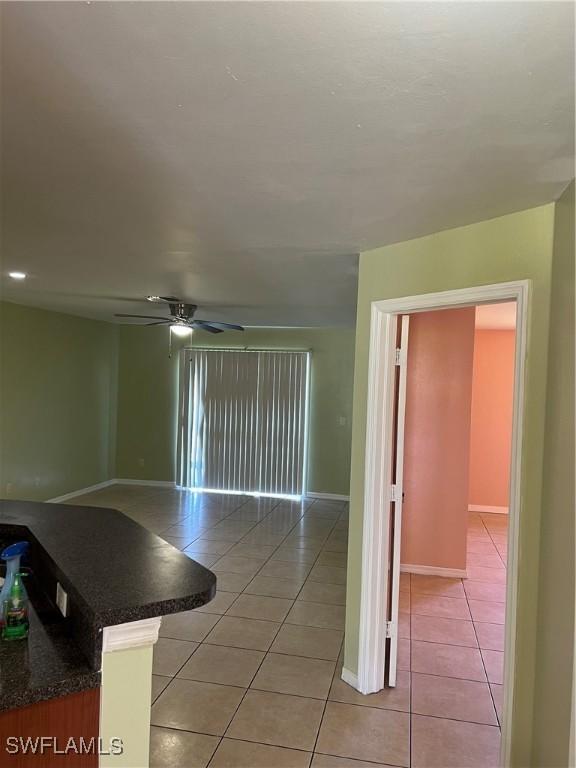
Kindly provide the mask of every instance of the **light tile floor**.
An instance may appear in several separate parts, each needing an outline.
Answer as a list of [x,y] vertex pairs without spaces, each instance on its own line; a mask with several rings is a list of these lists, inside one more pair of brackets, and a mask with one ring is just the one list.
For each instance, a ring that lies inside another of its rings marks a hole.
[[416,768],[489,768],[498,764],[502,678],[507,520],[503,515],[470,514],[468,537],[468,580],[402,575],[398,687],[365,697],[340,680],[344,629],[347,534],[347,505],[339,502],[318,501],[301,503],[238,496],[196,495],[171,490],[139,486],[112,487],[73,502],[114,506],[212,570],[219,576],[217,598],[201,609],[164,618],[154,657],[151,766],[178,768],[374,768],[381,766],[412,766]]

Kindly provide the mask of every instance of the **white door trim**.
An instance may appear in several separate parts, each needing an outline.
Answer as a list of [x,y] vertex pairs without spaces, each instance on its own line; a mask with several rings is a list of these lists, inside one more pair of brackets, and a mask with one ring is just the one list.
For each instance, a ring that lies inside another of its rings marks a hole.
[[502,730],[501,765],[509,765],[511,741],[510,727],[515,669],[515,645],[518,563],[518,543],[521,477],[521,454],[523,423],[526,342],[529,313],[530,281],[524,280],[372,302],[369,357],[362,565],[358,671],[358,690],[365,694],[382,690],[385,681],[386,591],[388,586],[389,518],[390,511],[386,493],[392,458],[392,443],[395,333],[398,315],[513,300],[517,302],[514,396],[511,465],[505,646],[504,699]]
[[[395,353],[397,333],[397,314],[381,312],[376,303],[372,303],[371,318],[368,393],[368,412],[366,442],[364,507],[358,673],[358,690],[364,694],[375,693],[384,687],[385,674],[388,589],[389,574],[388,555],[390,545],[389,502],[389,491],[393,454],[392,428],[393,422],[395,373]],[[385,439],[384,428],[389,429],[388,439]]]
[[391,503],[393,528],[391,549],[393,553],[389,576],[391,582],[389,592],[390,596],[389,619],[387,633],[390,640],[387,685],[396,688],[398,656],[400,579],[401,538],[403,507],[403,468],[406,401],[406,389],[410,315],[404,315],[399,319],[400,331],[400,345],[396,349],[396,367],[399,371],[395,401],[396,418],[395,433],[393,493]]

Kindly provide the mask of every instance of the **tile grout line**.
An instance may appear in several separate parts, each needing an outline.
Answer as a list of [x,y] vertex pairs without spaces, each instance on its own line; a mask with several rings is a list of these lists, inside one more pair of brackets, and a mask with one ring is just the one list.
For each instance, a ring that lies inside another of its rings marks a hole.
[[[507,571],[507,559],[505,561],[500,552],[499,548],[496,544],[493,538],[492,534],[490,530],[486,524],[481,514],[482,522],[492,543],[496,550],[505,570]],[[506,532],[505,536],[506,540],[506,550],[508,543],[508,524],[506,527]]]
[[[337,672],[338,668],[340,655],[344,644],[344,636],[340,642],[340,647],[335,664],[335,668],[332,676],[322,711],[312,749],[309,764],[310,765],[313,761],[320,733],[323,723],[328,701],[334,680],[334,676]],[[321,549],[315,559],[309,572],[311,573],[319,558],[323,550]],[[295,604],[307,581],[305,581],[298,593],[294,602]],[[336,523],[330,528],[330,533],[335,530]],[[285,620],[283,624],[288,622]]]
[[[475,625],[470,607],[468,595],[464,586],[464,580],[460,579],[464,595],[470,615],[470,620],[473,626],[475,636],[485,676],[485,681],[489,691],[492,703],[493,710],[496,720],[496,725],[484,723],[480,723],[470,720],[459,720],[455,718],[443,717],[436,715],[426,714],[425,717],[436,717],[437,719],[450,720],[457,722],[469,722],[475,724],[498,728],[501,734],[500,722],[491,685],[489,681],[485,663]],[[415,673],[413,669],[412,656],[412,649],[414,640],[412,632],[412,617],[420,614],[414,614],[412,610],[412,584],[410,580],[410,684],[410,689],[409,693],[410,707],[410,766],[412,763],[412,737],[413,717],[419,713],[413,711],[414,704],[413,699],[413,680],[415,674],[430,674],[428,673]],[[438,597],[433,594],[429,597]],[[464,679],[462,678],[450,678],[453,679]],[[484,521],[481,522],[486,527]],[[439,677],[449,677],[443,675]],[[422,642],[431,642],[429,641],[419,641]],[[460,647],[468,647],[466,646],[457,646]]]
[[[411,713],[405,710],[379,707],[372,707],[348,702],[344,702],[334,699],[324,699],[300,696],[295,694],[285,694],[266,690],[249,688],[244,690],[248,691],[252,690],[263,693],[278,693],[278,695],[296,698],[302,698],[306,700],[321,701],[337,704],[362,710],[372,710],[382,712],[392,712],[403,715],[409,715],[413,714],[418,717],[422,717],[437,720],[446,720],[456,723],[477,725],[500,730],[499,724],[488,723],[474,720],[467,720],[426,713]],[[236,736],[232,737],[225,734],[221,736],[203,731],[195,731],[185,728],[175,726],[153,725],[151,727],[168,730],[172,730],[185,733],[190,733],[210,736],[221,739],[227,738],[257,744],[261,744],[306,752],[311,751],[297,747],[289,747],[279,744],[266,744],[265,742],[253,741],[249,739]],[[232,719],[226,729],[227,730],[233,719],[237,711],[235,709]],[[208,683],[212,685],[223,685],[225,684]],[[331,753],[325,753],[317,752],[320,754],[333,754]],[[242,688],[239,686],[229,686],[231,687]],[[320,731],[322,722],[317,730]],[[409,768],[409,766],[404,766],[404,768]]]
[[[483,668],[486,676],[486,680],[492,703],[496,719],[500,733],[501,735],[501,725],[500,718],[496,704],[486,665],[480,642],[476,628],[473,621],[474,631],[477,641]],[[466,590],[464,590],[471,615],[472,615],[468,597]],[[489,535],[489,531],[484,521],[481,515],[482,523]],[[507,617],[505,616],[505,622]]]
[[[270,654],[313,661],[322,661],[333,664],[338,665],[338,660],[329,659],[291,654],[274,651],[264,651],[252,648],[244,648],[236,646],[227,646],[201,642],[198,646],[203,644],[220,648],[227,648],[231,650],[239,650],[258,651],[262,653],[266,656]],[[428,672],[419,672],[406,669],[399,669],[398,672],[406,672],[416,676],[420,676],[483,684],[490,684],[486,679],[481,680],[470,678],[455,677],[448,675],[441,675]],[[165,675],[154,673],[156,677],[162,677],[172,681],[176,678],[180,680],[185,680],[219,686],[241,688],[246,687],[233,683],[228,683],[216,682],[185,677],[177,677],[182,668],[181,666],[175,676]],[[285,695],[293,696],[299,698],[322,700],[322,697],[293,693],[286,693]],[[347,705],[365,707],[371,705],[357,704],[351,702],[334,699],[333,701]],[[381,707],[375,706],[370,708],[396,711],[408,713],[408,710],[397,709],[393,707]],[[190,655],[183,666],[188,662],[198,649],[195,649]],[[266,691],[273,693],[283,693],[279,691]],[[253,689],[265,691],[267,689]],[[445,718],[448,719],[458,719],[456,718]],[[420,715],[423,713],[414,713]]]
[[[264,654],[258,667],[252,676],[248,687],[244,689],[244,694],[242,697],[230,719],[223,735],[219,737],[218,744],[210,759],[211,762],[220,744],[225,737],[230,726],[249,690],[262,690],[260,689],[251,687],[254,680],[262,666],[271,653],[271,648],[278,634],[284,625],[295,626],[310,626],[308,625],[293,625],[286,621],[288,614],[297,602],[310,602],[314,603],[314,601],[302,601],[298,599],[302,591],[307,583],[332,584],[324,581],[316,582],[309,577],[315,567],[319,565],[318,561],[324,553],[331,551],[324,549],[329,539],[336,530],[343,530],[337,528],[338,524],[343,520],[342,515],[345,510],[345,507],[337,518],[318,518],[331,523],[328,532],[321,542],[320,547],[314,559],[310,564],[306,563],[303,565],[310,565],[306,575],[297,593],[295,598],[289,598],[291,605],[289,610],[283,620],[279,622],[277,630],[267,650]],[[251,594],[245,592],[254,579],[259,575],[264,567],[273,557],[277,552],[280,547],[285,546],[286,542],[290,535],[298,526],[305,517],[308,510],[313,506],[314,502],[312,502],[297,519],[285,534],[281,541],[274,547],[272,552],[263,560],[262,564],[252,576],[249,582],[240,591],[237,596],[223,614],[209,614],[212,615],[217,615],[218,619],[202,640],[198,643],[197,647],[187,658],[172,677],[167,676],[169,681],[165,688],[159,693],[154,702],[158,700],[162,695],[170,686],[175,679],[185,680],[189,678],[177,677],[184,667],[202,644],[210,645],[206,641],[208,637],[224,617],[237,601],[242,594]],[[324,707],[316,735],[314,748],[318,739],[331,689],[338,664],[343,643],[343,638],[340,643],[340,648],[336,660],[326,659],[321,659],[334,665],[334,670],[330,681],[330,685],[324,699]],[[242,542],[244,538],[254,531],[258,524],[265,521],[269,516],[275,507],[273,507],[264,517],[261,521],[256,521],[255,525],[248,529],[241,539],[236,542],[231,543],[230,549]],[[218,523],[227,519],[242,506],[231,510],[227,516],[203,531],[195,540],[201,539],[206,531],[216,527]],[[322,698],[303,696],[296,694],[283,694],[307,699],[305,698],[321,701]],[[314,659],[316,657],[305,656],[301,656],[294,654],[281,654],[290,657]],[[216,565],[218,561],[228,554],[229,550],[223,554],[211,565]],[[275,596],[265,595],[264,597],[268,597],[274,599]],[[164,728],[167,726],[153,726],[159,728]],[[163,531],[164,535],[168,535],[167,530]],[[176,728],[175,730],[182,730],[188,732],[186,729],[180,729]],[[245,740],[249,743],[262,743],[260,742],[252,742]],[[327,567],[339,567],[337,566],[327,565]],[[230,686],[233,687],[244,688],[241,686]],[[311,759],[313,758],[314,750],[311,754]],[[293,549],[300,549],[296,545]],[[338,605],[328,603],[325,605]],[[188,547],[192,546],[193,542],[191,542]],[[339,626],[338,631],[343,631]],[[323,606],[324,603],[317,603]],[[254,620],[247,617],[245,617],[249,620]],[[270,620],[260,620],[264,622]],[[213,736],[215,734],[206,734]],[[181,524],[180,522],[173,525]],[[334,586],[342,586],[337,584]],[[299,750],[305,752],[307,750]],[[280,560],[278,562],[285,562]],[[218,683],[213,684],[218,685]]]
[[[223,734],[220,738],[216,748],[208,763],[207,768],[209,768],[216,753],[231,725],[242,704],[246,698],[249,690],[254,690],[250,687],[265,661],[268,657],[272,646],[281,629],[285,622],[285,620],[280,623],[276,632],[268,648],[265,652],[259,665],[251,679],[250,682],[229,721]],[[290,533],[304,516],[303,514],[286,535],[283,540],[278,546],[282,544]],[[261,569],[256,572],[251,580],[241,592],[240,595],[242,595],[253,579],[257,576]],[[262,566],[271,558],[274,553],[272,553]],[[313,752],[312,753],[309,763],[312,760]],[[252,743],[262,743],[260,742],[249,742]],[[269,516],[267,514],[264,519]],[[294,606],[295,599],[292,604]]]
[[[298,525],[298,521],[294,523],[294,524],[290,530],[285,536],[281,543],[277,545],[272,553],[264,561],[262,566],[261,567],[252,578],[250,582],[242,590],[240,594],[243,594],[249,585],[256,577],[260,571],[264,566],[273,556],[282,545],[284,545],[286,539],[290,534],[290,532],[294,530],[297,526]],[[295,599],[292,602],[293,606],[298,599],[306,583],[309,579],[309,575],[304,581],[297,594]],[[317,563],[324,550],[322,548],[319,553],[316,556],[316,557],[311,565],[309,572],[310,573]],[[331,527],[330,532],[333,532],[336,528],[337,523],[335,521],[334,523]],[[281,627],[287,622],[284,619],[280,624],[278,631],[280,631]],[[267,657],[270,652],[270,650],[268,650],[265,654],[265,655],[262,661],[264,661]],[[325,538],[322,546],[324,546],[330,534],[327,534],[329,535]],[[245,535],[248,535],[250,531],[251,531],[257,526],[253,526]],[[230,512],[229,516],[235,513],[233,509],[232,512]],[[302,520],[303,516],[301,516],[298,520]],[[232,544],[231,547],[232,548],[235,544]],[[254,678],[252,678],[252,680],[250,684],[252,683]],[[271,513],[268,513],[267,517]],[[412,639],[411,637],[410,641],[411,643]],[[204,640],[201,642],[205,642],[205,638]],[[464,598],[467,599],[467,596]],[[278,634],[276,633],[275,637]],[[271,597],[273,596],[269,596],[267,597]],[[355,706],[359,706],[361,705],[357,705]],[[200,537],[197,538],[201,538],[201,535]],[[222,618],[222,616],[219,617]],[[242,540],[239,541],[241,542]],[[234,604],[233,602],[232,605]],[[222,614],[225,615],[227,614]],[[303,657],[306,658],[308,657]],[[411,673],[412,675],[412,670]],[[303,697],[306,698],[308,697]]]
[[[268,655],[268,651],[266,651],[263,656],[247,687],[244,689],[244,693],[233,712],[226,726],[222,735],[220,736],[218,744],[207,766],[209,768],[213,758],[226,735],[234,719],[246,697],[251,685]],[[273,643],[282,625],[280,625],[272,640]]]
[[[219,737],[218,746],[219,746],[224,738],[226,738],[226,734],[240,706],[246,697],[248,690],[262,690],[257,688],[251,688],[251,686],[262,665],[271,653],[275,653],[270,650],[273,644],[275,639],[283,626],[287,625],[296,626],[310,626],[308,625],[293,625],[286,621],[287,613],[286,617],[281,621],[272,641],[267,651],[264,652],[264,655],[256,671],[252,677],[248,687],[245,689],[245,693],[231,718],[223,736]],[[308,574],[297,593],[295,598],[290,598],[293,608],[297,602],[316,602],[314,601],[305,601],[299,600],[302,591],[307,583],[311,582],[310,574],[317,564],[319,559],[325,551],[330,551],[324,549],[328,540],[334,531],[338,530],[337,527],[338,523],[343,520],[340,516],[337,521],[331,520],[333,524],[330,528],[330,532],[323,540],[320,550],[313,561],[308,572]],[[298,525],[304,518],[306,514],[306,510],[285,535],[281,542],[275,546],[272,553],[263,561],[263,563],[253,576],[246,586],[238,593],[238,596],[246,593],[245,591],[256,577],[259,575],[262,569],[273,557],[277,553],[278,549],[285,545],[286,541],[290,535]],[[324,719],[328,701],[330,701],[330,691],[332,686],[330,686],[325,702],[316,737],[312,753],[311,754],[311,759],[313,759],[314,754],[321,754],[316,752],[316,748]],[[412,739],[412,718],[413,714],[418,714],[412,712],[413,701],[412,700],[412,685],[410,687],[410,732],[409,730],[410,738],[409,746],[410,750],[410,765],[411,763]],[[410,646],[410,680],[412,684],[412,674],[417,674],[412,671],[412,643],[413,639],[412,634],[412,615],[416,615],[410,611],[410,640],[409,638]],[[468,722],[475,723],[475,721],[465,720],[458,720],[455,718],[438,718],[438,716],[432,715],[427,715],[425,716],[440,719],[453,720],[456,722]],[[239,541],[232,544],[231,548],[237,544],[242,542],[243,538],[253,531],[257,526],[257,524],[251,527],[244,536]],[[315,697],[303,696],[297,694],[282,694],[287,695],[304,698],[311,698],[315,700],[323,700]],[[337,672],[338,660],[340,658],[340,654],[339,654],[335,664],[337,668],[333,674],[331,685],[333,684],[334,676]],[[488,678],[485,667],[483,658],[481,652],[481,657],[483,662],[484,671],[486,676],[486,681],[489,686]],[[220,620],[227,613],[223,613],[210,631],[216,627]],[[272,511],[272,508],[262,520],[257,522],[262,522],[266,520]],[[264,742],[261,742],[246,740],[247,743],[257,744],[261,744]],[[464,599],[466,599],[468,607],[469,608],[468,596],[465,591]],[[194,651],[183,665],[183,667],[194,654],[197,649]],[[365,708],[364,705],[354,704],[351,706]],[[214,755],[218,748],[217,746],[209,762],[212,762]],[[168,684],[164,690],[171,684],[172,680],[176,679],[176,675]],[[233,606],[236,601],[235,599],[227,610],[228,610]],[[204,638],[198,646],[201,644],[206,643],[206,638]],[[273,598],[276,596],[270,595],[265,595],[262,597],[269,597]],[[288,656],[296,656],[296,654],[281,654]],[[401,710],[393,710],[389,709],[383,711],[403,711]],[[299,749],[294,747],[283,747],[290,749]],[[232,510],[227,517],[233,514],[235,510]],[[331,582],[313,582],[316,583],[323,583],[328,584]],[[478,725],[489,725],[485,723],[478,723]],[[474,627],[475,634],[477,639],[476,627]],[[481,651],[479,641],[477,647]],[[298,657],[301,658],[316,658],[314,657]],[[410,601],[412,596],[411,589],[410,591]],[[175,729],[178,730],[183,730],[187,732],[186,729]],[[239,741],[245,741],[242,739],[235,739]],[[492,622],[479,622],[482,623],[494,623]],[[307,750],[299,750],[302,751],[307,753]],[[342,641],[340,647],[340,652],[342,647]],[[241,688],[243,686],[232,686]],[[497,721],[498,721],[497,711],[496,713]],[[182,680],[187,678],[178,678]],[[384,708],[375,708],[379,710]],[[161,728],[164,726],[155,726]],[[369,763],[374,761],[365,761]],[[181,671],[182,667],[180,669],[177,674]],[[464,679],[462,678],[453,678],[456,679]],[[499,727],[497,726],[488,726],[491,727]],[[306,509],[310,509],[311,505]],[[471,623],[476,623],[471,620]],[[429,641],[421,641],[424,642],[431,642]],[[495,710],[494,700],[493,705]],[[214,733],[209,735],[214,736]],[[267,692],[276,693],[272,691]],[[201,535],[197,538],[201,538]]]
[[[283,545],[290,534],[298,525],[304,517],[308,509],[313,506],[314,502],[306,508],[304,512],[286,533],[283,539],[263,562],[261,566],[252,577],[248,583],[238,594],[238,596],[227,609],[225,613],[221,615],[217,621],[197,647],[182,665],[168,684],[161,692],[155,700],[156,701],[170,686],[174,679],[176,679],[179,673],[202,644],[207,644],[206,639],[220,622],[224,616],[229,615],[228,612],[237,601],[242,594],[246,594],[245,591],[252,582],[277,551],[279,547]],[[243,690],[245,691],[227,725],[223,735],[219,737],[218,744],[210,759],[210,764],[214,756],[222,741],[225,737],[228,730],[242,703],[246,697],[249,690],[260,690],[251,688],[253,682],[260,669],[271,652],[270,649],[282,627],[286,622],[285,620],[289,612],[288,610],[283,621],[278,623],[278,628],[269,646],[267,651],[265,651],[261,661],[253,675],[247,688]],[[330,526],[330,531],[323,541],[320,549],[309,569],[308,574],[298,592],[296,598],[300,594],[306,583],[322,552],[327,540],[335,529],[337,523],[340,519],[340,516],[338,520],[334,520],[332,526]],[[256,525],[253,525],[240,540],[232,545],[231,548],[237,544],[242,542],[243,538],[253,531]],[[325,702],[324,710],[325,710],[332,683],[332,679],[330,685]],[[274,509],[271,509],[260,522],[263,522],[271,513]],[[294,605],[297,599],[292,599],[289,611]],[[316,738],[318,738],[319,732],[321,726],[322,718],[321,719]],[[223,555],[215,561],[214,565],[226,555]],[[339,655],[333,665],[337,667]],[[228,516],[232,515],[237,510],[232,510]],[[306,697],[302,696],[301,698],[314,698],[312,697]],[[342,639],[340,646],[341,649],[343,641]],[[196,538],[202,538],[202,534],[200,536]],[[264,596],[268,598],[273,596]],[[285,654],[283,655],[292,656],[292,655]],[[234,686],[241,688],[243,686]],[[186,678],[177,678],[180,679],[188,679]],[[301,657],[304,658],[311,658],[309,657]],[[164,727],[162,726],[154,726],[157,727]]]
[[[249,687],[244,689],[244,693],[237,705],[228,722],[224,730],[224,733],[218,737],[218,742],[215,749],[211,756],[207,766],[209,766],[220,745],[222,742],[229,727],[237,713],[242,703],[246,697]],[[208,632],[202,641],[198,644],[198,648],[196,648],[189,658],[193,656],[195,652],[200,646],[200,645],[204,644],[206,639],[220,622],[227,614],[227,612],[236,602],[239,597],[245,592],[243,588],[238,595],[238,596],[227,609],[228,610],[223,614],[222,614],[218,620]],[[267,652],[265,652],[255,672],[250,681],[249,685],[252,683],[255,677],[262,665],[264,661],[267,656]],[[273,643],[282,625],[280,624],[277,631],[274,636],[272,641]],[[271,512],[277,505],[274,505],[272,508],[263,519],[266,519]],[[161,695],[170,687],[171,683],[169,683],[166,687],[161,693]],[[187,662],[179,669],[177,674],[181,671]],[[251,531],[256,525],[256,524],[250,528],[247,533]],[[227,517],[229,517],[236,509],[233,509]],[[242,505],[240,505],[237,509],[240,509]],[[176,674],[173,679],[176,679]],[[264,563],[268,561],[265,559]],[[222,647],[227,647],[225,646],[219,646]],[[208,645],[210,643],[205,643]]]

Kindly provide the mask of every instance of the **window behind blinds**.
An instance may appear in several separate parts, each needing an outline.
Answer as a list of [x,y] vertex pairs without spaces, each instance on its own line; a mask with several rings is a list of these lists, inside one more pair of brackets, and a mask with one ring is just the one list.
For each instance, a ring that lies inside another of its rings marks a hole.
[[178,460],[178,485],[189,488],[287,495],[301,495],[305,491],[309,360],[309,352],[283,351],[245,351],[196,349],[182,351]]

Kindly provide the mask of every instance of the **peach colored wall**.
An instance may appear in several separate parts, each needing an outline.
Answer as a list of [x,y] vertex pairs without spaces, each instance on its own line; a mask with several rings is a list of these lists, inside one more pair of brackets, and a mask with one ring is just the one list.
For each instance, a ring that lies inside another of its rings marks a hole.
[[509,503],[509,481],[512,423],[514,376],[515,330],[491,330],[477,329],[475,333],[475,343],[472,394],[469,504],[508,507]]
[[466,541],[469,473],[470,429],[475,312],[474,307],[414,314],[410,317],[405,432],[404,471],[404,492],[401,563],[460,569],[466,568]]

